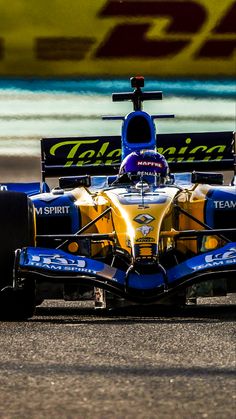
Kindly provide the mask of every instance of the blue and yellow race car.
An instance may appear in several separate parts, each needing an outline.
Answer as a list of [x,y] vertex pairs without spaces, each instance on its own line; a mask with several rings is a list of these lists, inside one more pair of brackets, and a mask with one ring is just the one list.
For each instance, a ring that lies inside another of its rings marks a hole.
[[[122,120],[122,131],[120,136],[77,137],[67,138],[46,138],[41,140],[42,158],[42,183],[1,185],[0,200],[0,212],[2,243],[0,250],[0,313],[2,318],[23,319],[33,316],[35,306],[45,299],[92,300],[95,308],[104,308],[135,304],[183,305],[202,296],[225,295],[236,290],[236,165],[235,134],[231,132],[211,132],[171,134],[156,134],[154,119],[174,116],[172,115],[151,115],[143,110],[143,101],[162,99],[162,92],[143,91],[144,77],[133,77],[130,84],[134,91],[112,94],[113,101],[132,101],[134,110],[125,116],[105,117]],[[232,170],[232,179],[229,185],[224,185],[223,170]],[[59,178],[58,186],[50,189],[46,181],[49,177]]]

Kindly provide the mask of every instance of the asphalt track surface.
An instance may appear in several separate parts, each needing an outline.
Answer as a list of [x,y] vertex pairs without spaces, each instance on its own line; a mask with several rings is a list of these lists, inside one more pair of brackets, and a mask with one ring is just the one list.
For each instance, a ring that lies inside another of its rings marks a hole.
[[201,300],[199,306],[189,306],[184,310],[159,311],[153,308],[149,309],[132,308],[104,314],[95,313],[90,307],[80,307],[78,303],[68,303],[52,301],[46,301],[38,308],[35,316],[27,322],[0,322],[0,418],[8,419],[47,418],[141,418],[145,419],[158,418],[235,418],[236,406],[235,343],[236,295],[225,298]]

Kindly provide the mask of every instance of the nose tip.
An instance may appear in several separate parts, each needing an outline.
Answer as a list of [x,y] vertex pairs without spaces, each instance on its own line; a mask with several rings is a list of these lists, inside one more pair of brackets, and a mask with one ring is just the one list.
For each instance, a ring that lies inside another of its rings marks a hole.
[[148,266],[146,265],[154,265],[156,264],[158,260],[157,251],[157,244],[155,243],[144,243],[146,242],[139,244],[135,244],[134,249],[134,260],[136,264]]

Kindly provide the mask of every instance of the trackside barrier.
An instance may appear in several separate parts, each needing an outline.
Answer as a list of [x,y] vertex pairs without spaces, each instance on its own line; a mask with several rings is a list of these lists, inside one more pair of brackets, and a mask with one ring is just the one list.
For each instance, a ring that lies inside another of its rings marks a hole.
[[11,0],[11,8],[7,2],[1,2],[0,10],[3,24],[1,28],[0,41],[0,76],[63,76],[67,77],[86,76],[124,76],[140,73],[150,76],[170,76],[174,77],[185,76],[235,76],[236,68],[235,48],[236,44],[236,4],[235,0],[122,0],[66,1],[66,5],[60,0],[49,1],[45,0],[20,0]]

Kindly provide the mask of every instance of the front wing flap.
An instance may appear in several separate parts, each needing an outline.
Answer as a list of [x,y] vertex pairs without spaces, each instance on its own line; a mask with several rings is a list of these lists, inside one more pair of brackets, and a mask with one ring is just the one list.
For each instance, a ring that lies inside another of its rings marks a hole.
[[16,251],[16,260],[13,286],[18,287],[25,278],[31,277],[40,282],[75,282],[79,284],[98,286],[131,301],[147,302],[157,300],[161,298],[168,293],[173,293],[181,287],[187,287],[195,283],[203,281],[226,277],[229,274],[232,278],[236,271],[236,242],[231,242],[220,248],[191,258],[167,270],[165,274],[163,269],[152,274],[140,274],[134,270],[130,269],[127,272],[110,266],[102,262],[98,261],[82,256],[75,256],[58,249],[38,248],[30,247]]

